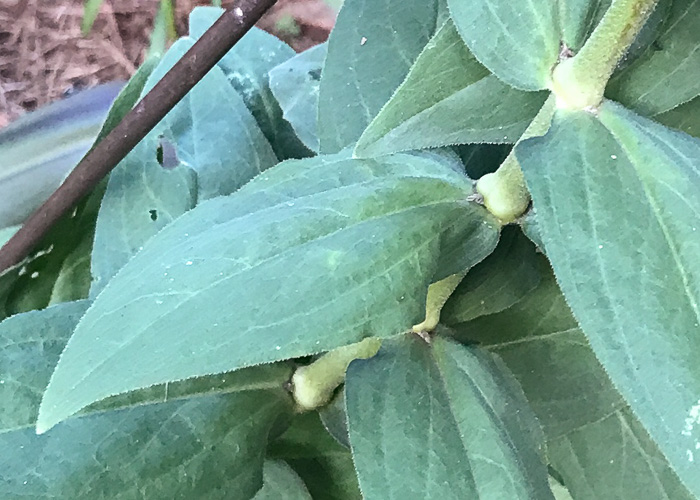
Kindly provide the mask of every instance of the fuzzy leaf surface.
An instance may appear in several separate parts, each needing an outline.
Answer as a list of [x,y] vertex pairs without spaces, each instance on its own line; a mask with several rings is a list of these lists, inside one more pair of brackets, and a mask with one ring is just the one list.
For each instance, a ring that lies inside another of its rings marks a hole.
[[38,428],[46,429],[90,403],[110,395],[147,386],[321,352],[371,336],[385,337],[406,330],[422,319],[428,284],[475,265],[492,251],[498,239],[499,223],[477,204],[466,201],[473,188],[469,178],[430,156],[399,155],[376,161],[352,160],[337,156],[288,161],[256,178],[232,196],[215,198],[197,206],[158,233],[109,283],[82,320],[63,354],[43,402]]
[[558,112],[547,136],[526,141],[516,148],[537,212],[537,221],[548,256],[565,295],[594,350],[612,380],[692,493],[700,493],[699,461],[695,459],[700,441],[700,366],[697,362],[700,357],[700,231],[696,231],[700,214],[700,141],[647,120],[609,101],[600,108],[599,119],[585,112]]
[[366,499],[433,498],[553,498],[548,486],[546,469],[539,454],[543,439],[542,432],[520,389],[496,360],[486,353],[437,337],[431,347],[416,335],[410,334],[383,343],[381,351],[372,359],[353,361],[348,370],[345,390],[350,441],[361,488]]
[[524,90],[541,90],[548,87],[552,69],[558,60],[560,47],[560,30],[558,20],[557,3],[550,0],[533,0],[526,2],[513,2],[509,0],[447,0],[455,24],[466,44],[477,59],[500,79],[511,86]]
[[362,133],[403,80],[416,59],[442,22],[440,15],[442,2],[438,0],[407,1],[403,0],[345,0],[328,43],[328,53],[322,75],[319,98],[319,114],[320,148],[322,153],[335,153],[356,142]]
[[453,22],[449,19],[437,32],[418,57],[402,84],[363,133],[355,149],[355,155],[363,157],[409,150],[468,143],[511,143],[516,141],[537,113],[546,98],[546,94],[519,91],[500,81],[476,60],[462,40]]

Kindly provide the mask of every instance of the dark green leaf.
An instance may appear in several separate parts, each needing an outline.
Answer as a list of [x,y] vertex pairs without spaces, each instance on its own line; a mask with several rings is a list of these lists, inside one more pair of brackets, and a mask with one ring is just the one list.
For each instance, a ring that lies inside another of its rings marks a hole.
[[468,144],[454,146],[453,148],[460,157],[463,163],[468,176],[473,179],[478,179],[487,173],[491,173],[496,171],[506,158],[512,149],[512,145],[490,144]]
[[544,244],[565,295],[594,350],[613,381],[691,492],[700,492],[700,479],[696,459],[700,442],[699,408],[700,380],[700,317],[698,306],[700,299],[700,231],[696,231],[700,209],[700,141],[642,118],[609,101],[599,110],[599,119],[586,112],[558,112],[548,135],[526,141],[516,148],[531,191]]
[[236,369],[246,366],[317,353],[373,336],[385,337],[406,330],[423,318],[428,284],[477,264],[495,248],[500,224],[479,205],[464,200],[473,192],[470,179],[430,156],[398,155],[378,161],[347,160],[337,156],[286,162],[256,178],[232,196],[209,200],[177,219],[148,242],[109,283],[82,320],[63,355],[44,400],[39,428],[45,429],[92,402],[117,393],[164,382]]
[[685,132],[697,138],[700,138],[700,97],[697,97],[692,100],[685,103],[669,111],[655,117],[656,120],[665,125]]
[[334,437],[341,445],[350,448],[347,424],[347,416],[346,411],[344,387],[342,387],[335,396],[334,399],[325,406],[319,409],[319,415],[324,426],[330,435]]
[[560,29],[558,23],[557,3],[550,0],[536,0],[528,2],[513,2],[509,0],[447,0],[455,24],[465,42],[477,59],[500,79],[514,87],[526,90],[539,90],[548,88],[552,70],[558,60],[560,48]]
[[327,44],[324,43],[305,51],[277,66],[269,71],[270,89],[279,103],[285,119],[289,122],[304,145],[314,152],[319,152],[318,123],[318,98],[321,74],[327,51]]
[[700,33],[698,29],[700,22],[700,0],[673,0],[669,17],[655,42],[630,66],[616,75],[611,81],[606,92],[607,96],[620,102],[646,116],[650,116],[665,112],[697,96],[700,92],[700,80],[697,76],[697,69],[700,64]]
[[355,149],[355,154],[362,157],[373,156],[401,151],[465,143],[487,143],[515,142],[532,120],[546,99],[546,93],[530,93],[516,90],[500,81],[478,62],[465,46],[451,19],[441,27],[416,60],[403,83],[364,132]]
[[547,436],[548,456],[551,464],[562,477],[576,499],[597,500],[601,498],[655,500],[661,498],[686,499],[690,497],[654,443],[643,433],[631,433],[626,429],[641,429],[640,424],[628,409],[596,358],[561,294],[547,262],[541,257],[542,284],[523,300],[505,311],[463,323],[448,323],[459,339],[471,343],[476,342],[499,355],[518,379]]
[[285,459],[303,479],[314,500],[361,500],[362,496],[360,492],[352,459],[350,452],[331,437],[323,427],[316,412],[308,412],[296,417],[284,434],[270,444],[269,456]]
[[263,456],[268,434],[281,415],[291,412],[291,399],[282,388],[291,375],[289,366],[267,366],[214,377],[156,387],[109,401],[101,407],[89,410],[89,414],[62,424],[45,436],[35,435],[34,424],[41,395],[56,361],[75,324],[88,306],[88,302],[73,302],[14,316],[0,325],[0,447],[7,452],[0,455],[0,497],[5,498],[113,498],[117,492],[122,498],[249,498],[260,488]]
[[441,315],[442,321],[448,324],[465,322],[480,316],[499,312],[520,301],[539,284],[540,278],[539,262],[535,248],[517,227],[509,226],[503,230],[500,242],[493,253],[482,262],[469,271],[443,308]]
[[263,469],[263,487],[253,498],[253,500],[313,500],[303,482],[291,468],[284,461],[278,460],[266,460]]
[[93,233],[87,233],[82,238],[79,244],[65,259],[59,272],[52,290],[49,304],[55,304],[63,302],[68,302],[80,300],[88,297],[92,280],[91,269],[91,254],[93,247]]
[[553,498],[547,484],[547,473],[540,454],[544,436],[519,387],[500,363],[488,354],[438,337],[434,339],[432,348],[416,335],[410,334],[384,343],[378,355],[368,360],[355,360],[347,372],[346,394],[350,440],[363,494],[367,499],[404,498]]
[[[260,29],[254,27],[244,36],[235,45],[217,64],[253,114],[265,136],[269,141],[277,157],[281,159],[306,157],[310,153],[299,140],[288,122],[283,119],[281,110],[269,87],[268,72],[277,66],[295,55],[294,51],[284,42]],[[219,8],[199,6],[192,11],[189,24],[191,37],[196,40],[218,19],[224,10]]]
[[325,153],[335,153],[354,143],[403,80],[418,55],[438,28],[440,0],[372,0],[345,0],[334,29],[329,38],[328,53],[322,76],[319,99],[319,112],[320,150]]
[[623,59],[619,63],[615,71],[622,71],[635,61],[648,50],[656,50],[658,47],[653,45],[659,36],[664,23],[666,23],[670,15],[673,0],[659,0],[657,4],[625,55]]

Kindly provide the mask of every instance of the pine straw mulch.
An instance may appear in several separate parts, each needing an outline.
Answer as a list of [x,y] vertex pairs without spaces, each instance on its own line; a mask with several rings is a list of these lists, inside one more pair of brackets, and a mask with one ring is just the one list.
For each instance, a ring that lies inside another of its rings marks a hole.
[[[83,0],[0,0],[0,127],[16,117],[78,89],[109,81],[128,79],[142,61],[147,48],[158,0],[105,0],[92,32],[86,37],[81,34],[80,25],[83,13]],[[299,51],[326,40],[334,21],[334,12],[321,0],[280,0],[258,25],[263,28],[278,35]],[[211,3],[205,0],[177,0],[177,29],[179,34],[187,34],[187,15],[195,5]],[[235,0],[223,1],[224,6],[231,5]],[[289,20],[293,20],[293,29],[289,29]]]

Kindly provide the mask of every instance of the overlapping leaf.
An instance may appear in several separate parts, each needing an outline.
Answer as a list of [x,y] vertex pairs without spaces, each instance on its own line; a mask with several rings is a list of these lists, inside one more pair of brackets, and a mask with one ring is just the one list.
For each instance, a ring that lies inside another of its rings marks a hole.
[[334,29],[329,38],[328,53],[322,76],[319,98],[319,114],[320,148],[322,153],[335,153],[357,141],[363,131],[402,82],[416,58],[443,21],[440,0],[411,1],[397,0],[345,0]]
[[546,0],[534,0],[527,2],[513,2],[509,0],[474,0],[467,2],[460,0],[447,0],[456,27],[469,48],[479,61],[499,78],[510,85],[525,90],[539,90],[548,88],[552,69],[559,59],[560,43],[560,33],[557,2]]
[[379,161],[348,160],[337,156],[285,162],[245,186],[233,196],[213,199],[197,206],[160,232],[112,279],[79,324],[60,361],[42,405],[38,427],[45,430],[89,403],[113,394],[155,384],[319,352],[358,341],[367,336],[390,336],[422,320],[428,284],[475,265],[491,252],[498,238],[499,224],[480,206],[464,200],[473,191],[470,179],[429,156],[399,155]]
[[282,108],[284,118],[291,124],[301,141],[311,150],[315,152],[319,152],[318,123],[318,98],[321,73],[327,52],[327,44],[324,43],[305,51],[277,66],[269,71],[270,89]]
[[375,358],[354,361],[347,370],[346,395],[350,441],[361,488],[366,499],[412,498],[553,498],[547,483],[547,475],[539,447],[543,445],[542,432],[519,387],[496,359],[478,349],[465,347],[440,337],[434,339],[431,347],[416,335],[410,334],[385,343]]
[[643,429],[611,382],[596,358],[561,294],[547,262],[540,257],[542,283],[523,300],[507,310],[465,322],[459,321],[459,309],[442,317],[461,341],[476,342],[499,355],[518,379],[547,436],[547,446],[550,465],[564,478],[566,485],[577,499],[634,498],[653,500],[660,498],[687,499],[692,498],[675,475],[663,455]]
[[537,220],[547,252],[565,294],[592,347],[625,399],[691,492],[700,492],[700,476],[695,458],[700,440],[698,416],[700,333],[700,232],[697,227],[700,210],[700,141],[640,117],[610,102],[603,104],[598,118],[585,112],[559,112],[547,136],[529,140],[516,148],[537,210]]
[[612,79],[606,92],[608,96],[647,116],[663,113],[695,97],[700,94],[700,82],[697,77],[697,69],[700,64],[700,33],[697,28],[700,23],[700,0],[673,0],[669,17],[664,24],[655,42],[631,65]]
[[250,498],[262,485],[262,462],[268,434],[279,417],[291,410],[291,401],[282,386],[292,373],[288,366],[261,367],[216,377],[157,387],[111,400],[58,427],[45,436],[36,436],[34,425],[41,395],[54,365],[74,326],[89,304],[85,301],[60,304],[44,310],[17,315],[0,324],[0,448],[13,452],[0,454],[0,494],[1,498],[113,497],[115,491],[128,498],[142,497],[173,498],[179,497]]
[[477,61],[463,42],[453,23],[450,19],[438,31],[418,57],[401,86],[363,133],[355,149],[355,155],[362,157],[373,156],[401,151],[467,143],[511,143],[517,140],[541,107],[546,98],[546,94],[519,91],[501,82]]

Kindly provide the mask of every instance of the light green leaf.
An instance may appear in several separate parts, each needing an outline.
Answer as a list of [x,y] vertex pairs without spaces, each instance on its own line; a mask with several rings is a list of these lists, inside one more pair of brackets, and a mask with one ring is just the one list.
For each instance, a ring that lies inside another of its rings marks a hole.
[[546,98],[546,93],[530,93],[516,90],[498,80],[474,58],[460,37],[453,22],[449,20],[441,27],[416,60],[403,83],[363,133],[355,149],[355,155],[361,157],[375,156],[402,151],[465,143],[511,143],[516,141],[535,116]]
[[539,262],[534,245],[513,225],[503,228],[501,239],[495,251],[482,262],[469,271],[443,308],[441,314],[442,321],[448,324],[465,322],[478,317],[499,312],[512,306],[528,295],[540,282]]
[[516,88],[527,90],[540,90],[548,88],[553,67],[558,62],[560,47],[560,30],[558,22],[557,2],[549,0],[532,0],[528,2],[513,2],[509,0],[447,0],[455,25],[469,48],[479,61],[503,81]]
[[629,67],[615,75],[608,85],[606,96],[618,101],[646,116],[651,116],[665,112],[695,97],[700,94],[700,81],[697,77],[697,69],[700,64],[700,33],[697,28],[700,24],[700,0],[673,0],[670,14],[654,44]]
[[35,435],[34,424],[41,395],[54,365],[74,326],[89,304],[85,301],[56,305],[44,310],[17,315],[0,324],[0,447],[7,452],[0,455],[0,498],[112,498],[117,491],[122,498],[250,498],[262,485],[262,461],[268,434],[280,417],[292,411],[291,399],[282,386],[291,375],[291,368],[285,365],[258,367],[230,374],[156,387],[112,400],[89,410],[89,414],[64,423],[45,436]]
[[[216,65],[223,71],[231,85],[238,92],[258,123],[265,136],[269,141],[277,157],[281,159],[306,157],[310,153],[299,140],[288,122],[283,119],[281,110],[270,89],[268,74],[270,70],[294,56],[294,50],[282,41],[260,29],[254,27],[242,37],[228,53]],[[195,7],[189,17],[190,37],[196,40],[224,13],[222,8],[206,7]]]
[[109,283],[82,320],[63,355],[43,401],[39,429],[46,429],[90,403],[116,393],[156,384],[325,351],[372,336],[386,337],[408,329],[423,318],[428,284],[473,266],[494,250],[500,224],[479,205],[465,200],[473,190],[471,180],[441,162],[413,155],[398,155],[378,161],[347,160],[337,156],[286,162],[253,180],[232,196],[209,200],[177,219],[148,242]]
[[431,346],[414,334],[383,342],[381,351],[374,358],[354,361],[347,370],[346,395],[350,441],[362,491],[366,499],[409,498],[553,498],[547,483],[547,473],[540,454],[544,436],[519,387],[498,361],[478,349],[468,348],[437,336]]
[[0,247],[2,247],[17,231],[21,226],[9,226],[11,227],[1,228],[0,231]]
[[320,148],[322,153],[335,153],[354,143],[401,83],[418,55],[438,28],[440,0],[374,0],[346,0],[338,16],[336,25],[329,38],[328,53],[321,80],[319,99],[319,114]]
[[84,6],[83,17],[81,25],[82,31],[84,35],[89,34],[96,19],[99,13],[99,10],[103,0],[85,0]]
[[616,386],[689,489],[700,494],[699,462],[695,457],[700,440],[698,416],[700,385],[700,318],[697,306],[700,298],[700,231],[696,231],[700,206],[699,141],[642,118],[609,101],[600,108],[599,119],[586,112],[558,112],[548,135],[527,141],[515,148],[531,191],[544,244],[565,295],[597,355]]
[[655,119],[666,126],[680,130],[697,138],[700,138],[700,96],[660,115],[655,116]]
[[291,468],[284,461],[278,460],[266,460],[263,469],[263,486],[253,498],[253,500],[313,500],[303,482]]
[[319,152],[318,123],[318,98],[321,74],[327,51],[327,44],[324,43],[307,50],[293,57],[269,71],[270,89],[280,105],[285,119],[289,122],[304,145],[314,152]]
[[320,421],[317,412],[308,412],[299,415],[292,421],[288,429],[276,440],[270,443],[268,455],[274,458],[283,458],[304,481],[314,500],[362,500],[350,451],[342,446],[327,433]]
[[[685,499],[691,498],[655,444],[643,433],[636,432],[641,426],[614,387],[596,358],[567,305],[546,260],[542,257],[540,261],[542,277],[541,285],[520,302],[505,311],[466,322],[446,322],[461,341],[472,343],[476,342],[499,355],[518,379],[547,436],[547,445],[550,464],[563,478],[576,499],[597,500],[601,498],[625,500],[632,498],[643,500],[656,500],[660,498]],[[635,429],[635,434],[630,434],[626,429]]]

